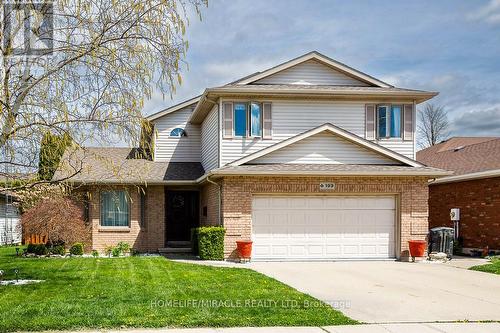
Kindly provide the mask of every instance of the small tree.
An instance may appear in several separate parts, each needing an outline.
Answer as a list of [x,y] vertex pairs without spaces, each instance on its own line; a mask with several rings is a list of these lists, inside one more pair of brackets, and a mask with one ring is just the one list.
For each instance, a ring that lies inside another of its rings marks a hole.
[[61,135],[57,135],[53,134],[50,131],[45,133],[41,141],[39,157],[38,173],[40,180],[51,180],[58,166],[62,156],[66,148],[72,144],[72,140],[68,133],[65,133]]
[[58,197],[54,197],[43,199],[25,212],[21,218],[21,226],[25,235],[42,235],[47,237],[48,243],[55,244],[61,242],[68,244],[72,244],[76,242],[85,242],[89,236],[89,227],[85,222],[83,209],[76,204],[73,200],[67,197]]
[[442,106],[438,106],[431,104],[426,104],[424,109],[419,112],[419,118],[420,122],[418,126],[419,144],[422,148],[426,148],[435,145],[448,137],[449,124],[446,109]]

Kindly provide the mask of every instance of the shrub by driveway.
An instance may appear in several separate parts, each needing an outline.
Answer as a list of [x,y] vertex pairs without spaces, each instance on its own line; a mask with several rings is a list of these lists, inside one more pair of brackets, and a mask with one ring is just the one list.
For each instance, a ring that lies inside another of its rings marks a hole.
[[22,286],[0,286],[0,331],[20,331],[55,330],[89,328],[153,327],[294,326],[319,326],[356,323],[341,313],[309,296],[273,279],[248,269],[213,267],[173,262],[161,257],[93,258],[44,259],[40,258],[16,258],[14,248],[0,248],[0,268],[6,272],[5,279],[14,279],[14,269],[18,269],[20,278],[46,280],[42,283]]

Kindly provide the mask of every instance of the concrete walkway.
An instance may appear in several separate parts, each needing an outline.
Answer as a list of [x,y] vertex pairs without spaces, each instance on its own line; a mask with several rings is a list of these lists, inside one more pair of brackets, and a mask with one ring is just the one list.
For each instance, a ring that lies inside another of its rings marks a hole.
[[249,327],[227,328],[206,328],[184,329],[139,329],[90,331],[78,331],[74,333],[95,333],[99,332],[114,333],[289,333],[380,333],[454,333],[458,332],[463,333],[500,332],[500,323],[420,323],[416,324],[412,323],[406,323],[402,324],[377,324],[344,326],[314,327],[263,327],[257,328]]

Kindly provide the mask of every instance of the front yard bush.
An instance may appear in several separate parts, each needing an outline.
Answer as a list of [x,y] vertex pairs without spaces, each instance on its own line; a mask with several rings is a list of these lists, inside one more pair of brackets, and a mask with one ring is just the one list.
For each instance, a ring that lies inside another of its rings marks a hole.
[[198,236],[198,245],[199,255],[202,260],[224,260],[224,241],[225,229],[222,227],[200,227],[197,232]]
[[27,249],[27,253],[31,253],[37,255],[46,255],[50,252],[45,244],[28,244]]
[[84,251],[84,244],[82,243],[76,243],[72,245],[69,252],[73,255],[83,255]]
[[62,245],[55,245],[50,248],[50,252],[51,254],[64,256],[65,254],[65,247]]

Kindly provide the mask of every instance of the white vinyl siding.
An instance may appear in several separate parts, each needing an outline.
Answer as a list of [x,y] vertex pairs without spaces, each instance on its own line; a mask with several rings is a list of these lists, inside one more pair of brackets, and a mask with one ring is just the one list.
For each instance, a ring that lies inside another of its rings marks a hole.
[[206,172],[212,169],[217,168],[218,164],[218,107],[214,105],[214,107],[207,116],[204,120],[201,126],[201,158],[203,167]]
[[346,140],[327,132],[323,132],[307,138],[261,157],[248,163],[262,164],[275,163],[308,164],[400,164],[399,162],[386,158],[379,154],[350,142]]
[[[156,130],[154,161],[162,162],[201,162],[201,130],[199,125],[194,125],[187,122],[193,110],[193,106],[176,111],[159,118],[153,122]],[[170,132],[176,128],[181,128],[185,130],[187,136],[177,137],[170,137]]]
[[407,157],[413,159],[415,159],[414,152],[414,142],[412,141],[404,141],[401,139],[391,139],[383,140],[375,141],[374,142],[384,147],[394,151]]
[[4,245],[14,243],[16,244],[22,241],[21,231],[19,227],[19,214],[17,208],[11,204],[8,216],[6,218],[6,206],[4,198],[0,198],[0,245]]
[[[221,166],[241,158],[262,149],[326,123],[330,123],[348,131],[363,138],[365,137],[365,108],[366,102],[360,101],[323,101],[301,100],[272,100],[272,138],[267,140],[252,138],[239,138],[223,139],[221,142]],[[386,140],[372,141],[410,158],[414,159],[413,142],[408,141],[385,139]]]
[[334,85],[357,86],[368,86],[368,84],[353,78],[339,71],[333,69],[315,60],[310,60],[292,67],[254,82],[254,84],[301,84],[324,85]]

